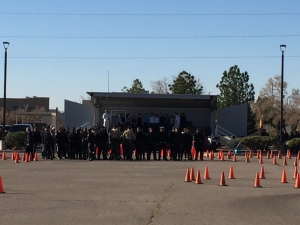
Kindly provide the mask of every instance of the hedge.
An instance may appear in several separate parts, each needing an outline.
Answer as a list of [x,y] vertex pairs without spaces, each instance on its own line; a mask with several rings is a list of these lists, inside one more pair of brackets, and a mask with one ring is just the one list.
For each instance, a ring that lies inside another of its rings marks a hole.
[[26,146],[26,133],[22,131],[18,132],[10,132],[6,135],[4,139],[6,147],[9,149],[17,150],[21,150],[22,148]]
[[276,143],[276,139],[272,137],[266,136],[247,136],[241,139],[241,143],[246,147],[250,148],[252,150],[262,150],[269,147],[270,146],[274,145]]
[[295,151],[300,150],[300,138],[293,138],[293,139],[286,141],[286,144],[289,149],[293,151]]

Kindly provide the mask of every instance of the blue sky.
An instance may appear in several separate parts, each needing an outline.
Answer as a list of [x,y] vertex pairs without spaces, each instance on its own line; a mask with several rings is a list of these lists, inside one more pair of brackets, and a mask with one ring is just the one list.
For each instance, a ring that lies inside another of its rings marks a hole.
[[[219,0],[64,0],[11,0],[2,2],[0,12],[0,40],[11,42],[8,49],[7,98],[14,98],[32,96],[50,97],[50,107],[64,110],[64,99],[80,102],[81,96],[87,98],[87,91],[108,92],[108,69],[110,74],[109,84],[109,92],[118,92],[125,86],[130,87],[134,79],[140,79],[146,89],[151,91],[151,82],[166,77],[170,80],[184,69],[200,79],[206,93],[219,94],[216,84],[220,81],[223,72],[236,64],[243,71],[248,71],[257,95],[269,78],[281,73],[281,57],[280,44],[286,44],[284,78],[290,88],[299,88],[300,50],[300,0],[254,0],[250,1],[234,0],[223,1]],[[4,68],[4,47],[0,67]],[[0,78],[0,90],[3,90],[3,78]]]

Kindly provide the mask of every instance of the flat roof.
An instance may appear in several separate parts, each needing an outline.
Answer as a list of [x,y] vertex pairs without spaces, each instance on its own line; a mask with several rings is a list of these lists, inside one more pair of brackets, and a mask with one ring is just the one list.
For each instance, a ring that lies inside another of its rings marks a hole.
[[98,98],[130,98],[149,99],[158,99],[156,98],[163,99],[175,99],[204,100],[210,100],[212,96],[213,97],[217,97],[217,95],[204,95],[184,94],[157,94],[137,93],[133,93],[115,92],[87,92],[88,95]]
[[20,115],[35,116],[56,116],[56,115],[55,111],[54,113],[52,112],[16,112],[16,115]]

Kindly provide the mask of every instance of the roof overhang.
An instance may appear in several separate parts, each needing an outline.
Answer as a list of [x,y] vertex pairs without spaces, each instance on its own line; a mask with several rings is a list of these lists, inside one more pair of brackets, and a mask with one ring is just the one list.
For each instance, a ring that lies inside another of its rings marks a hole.
[[189,100],[205,100],[216,99],[218,95],[203,95],[183,94],[152,94],[134,93],[114,92],[110,93],[104,92],[87,92],[91,97],[100,98],[123,98],[142,99],[178,99],[178,100],[182,99]]

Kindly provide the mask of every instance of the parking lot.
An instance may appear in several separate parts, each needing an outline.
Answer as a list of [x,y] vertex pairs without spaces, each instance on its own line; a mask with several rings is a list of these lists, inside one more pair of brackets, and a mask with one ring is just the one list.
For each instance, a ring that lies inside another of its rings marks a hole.
[[[287,160],[287,166],[282,166],[282,159],[277,159],[278,165],[272,165],[272,160],[263,158],[263,164],[259,164],[255,157],[250,159],[250,163],[244,163],[244,156],[237,156],[237,163],[230,160],[221,161],[217,159],[210,161],[206,159],[202,161],[183,161],[179,162],[167,161],[82,161],[60,160],[15,163],[11,160],[0,161],[0,173],[5,193],[0,194],[0,225],[23,224],[44,225],[51,224],[128,224],[132,225],[205,224],[248,224],[299,224],[300,190],[293,188],[296,180],[292,179],[294,170],[294,157]],[[192,167],[201,171],[202,184],[197,184],[184,182],[186,169]],[[259,180],[263,188],[253,188],[255,173],[260,171],[263,165],[266,178]],[[221,171],[225,171],[226,186],[219,186]],[[286,170],[288,183],[280,183],[283,168]],[[207,165],[211,179],[203,180],[204,169]],[[233,166],[235,179],[228,179],[229,166]]]

